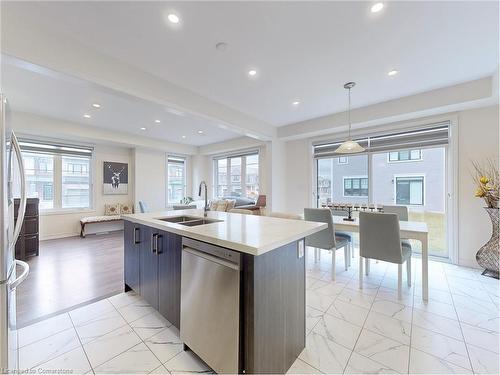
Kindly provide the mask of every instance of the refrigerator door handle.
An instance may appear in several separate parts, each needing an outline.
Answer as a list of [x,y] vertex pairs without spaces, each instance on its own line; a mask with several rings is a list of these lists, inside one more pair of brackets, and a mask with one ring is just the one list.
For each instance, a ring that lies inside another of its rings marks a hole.
[[13,290],[27,278],[30,269],[29,264],[23,261],[15,259],[15,264],[21,266],[23,269],[22,273],[14,280],[10,283],[9,282],[9,286],[10,290]]
[[20,147],[17,138],[12,131],[11,138],[11,146],[16,154],[17,161],[19,166],[20,174],[20,191],[21,195],[20,202],[16,224],[14,229],[13,238],[12,242],[11,242],[9,251],[11,251],[15,246],[21,230],[23,223],[25,214],[27,198],[26,195],[25,169]]

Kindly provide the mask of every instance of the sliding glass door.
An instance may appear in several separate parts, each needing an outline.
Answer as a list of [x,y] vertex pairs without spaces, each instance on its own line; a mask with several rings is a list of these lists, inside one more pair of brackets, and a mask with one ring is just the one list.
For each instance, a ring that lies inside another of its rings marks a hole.
[[[316,206],[320,207],[330,203],[340,203],[388,205],[403,205],[408,208],[409,220],[426,222],[429,230],[429,251],[431,255],[447,258],[449,257],[447,226],[448,220],[447,183],[450,179],[447,160],[448,154],[447,135],[441,126],[436,131],[426,130],[372,137],[368,137],[364,140],[367,149],[367,153],[342,156],[334,154],[336,143],[315,146],[315,162]],[[422,246],[415,240],[412,245],[415,252],[420,252]]]

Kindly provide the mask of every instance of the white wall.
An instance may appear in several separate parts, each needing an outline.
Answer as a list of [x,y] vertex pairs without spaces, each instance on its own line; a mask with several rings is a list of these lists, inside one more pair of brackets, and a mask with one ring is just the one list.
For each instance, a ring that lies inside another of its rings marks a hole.
[[471,178],[471,161],[481,162],[488,158],[494,158],[499,162],[499,106],[492,106],[484,108],[463,111],[458,114],[459,130],[459,160],[458,179],[459,189],[458,194],[459,216],[458,234],[459,250],[459,264],[476,267],[475,255],[477,251],[491,236],[491,221],[483,208],[485,205],[483,200],[474,197],[475,187]]
[[[470,173],[472,160],[480,161],[490,157],[499,160],[499,105],[463,111],[449,115],[458,117],[458,214],[458,258],[459,264],[473,267],[477,267],[475,256],[476,252],[489,238],[491,234],[491,226],[489,218],[483,208],[484,204],[482,200],[474,197],[475,188],[472,182]],[[310,207],[312,200],[312,170],[310,140],[306,139],[288,141],[285,146],[286,152],[286,197],[287,211],[301,213],[304,207]]]
[[134,202],[137,213],[139,211],[139,201],[145,202],[151,211],[156,211],[165,210],[167,205],[166,198],[166,186],[167,182],[166,175],[166,154],[163,152],[139,148],[134,149],[134,162],[136,167],[135,180],[135,189]]
[[[94,158],[92,167],[93,197],[94,204],[92,209],[77,212],[67,213],[45,213],[40,216],[40,240],[65,237],[78,235],[80,232],[80,225],[79,221],[81,217],[89,216],[104,215],[104,205],[107,203],[126,203],[130,204],[133,202],[134,170],[132,155],[132,151],[130,148],[101,145],[96,145],[94,151]],[[121,162],[130,164],[128,173],[129,177],[128,191],[128,195],[103,195],[103,161]],[[107,223],[96,225],[86,225],[86,232],[91,233],[121,229],[124,225],[121,223]]]

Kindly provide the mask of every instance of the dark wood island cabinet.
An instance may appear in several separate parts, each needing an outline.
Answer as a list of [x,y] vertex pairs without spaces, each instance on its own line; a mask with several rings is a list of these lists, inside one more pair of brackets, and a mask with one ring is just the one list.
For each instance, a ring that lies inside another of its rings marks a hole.
[[[242,264],[240,276],[240,351],[239,373],[283,373],[288,370],[305,346],[305,258],[303,254],[303,240],[298,240],[258,256],[242,253]],[[125,291],[134,290],[176,327],[180,330],[181,310],[181,280],[183,236],[125,220],[124,233]],[[204,331],[200,326],[200,335]]]

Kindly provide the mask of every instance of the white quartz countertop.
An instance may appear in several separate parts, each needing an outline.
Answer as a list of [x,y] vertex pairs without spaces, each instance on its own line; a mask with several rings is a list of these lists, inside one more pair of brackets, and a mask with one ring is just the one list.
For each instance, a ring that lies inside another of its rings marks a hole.
[[327,228],[327,224],[254,215],[249,215],[212,211],[208,211],[207,218],[222,221],[191,227],[159,220],[162,218],[180,216],[190,216],[203,218],[203,210],[199,209],[168,211],[122,215],[122,219],[126,220],[183,236],[253,255],[260,255],[277,248]]

